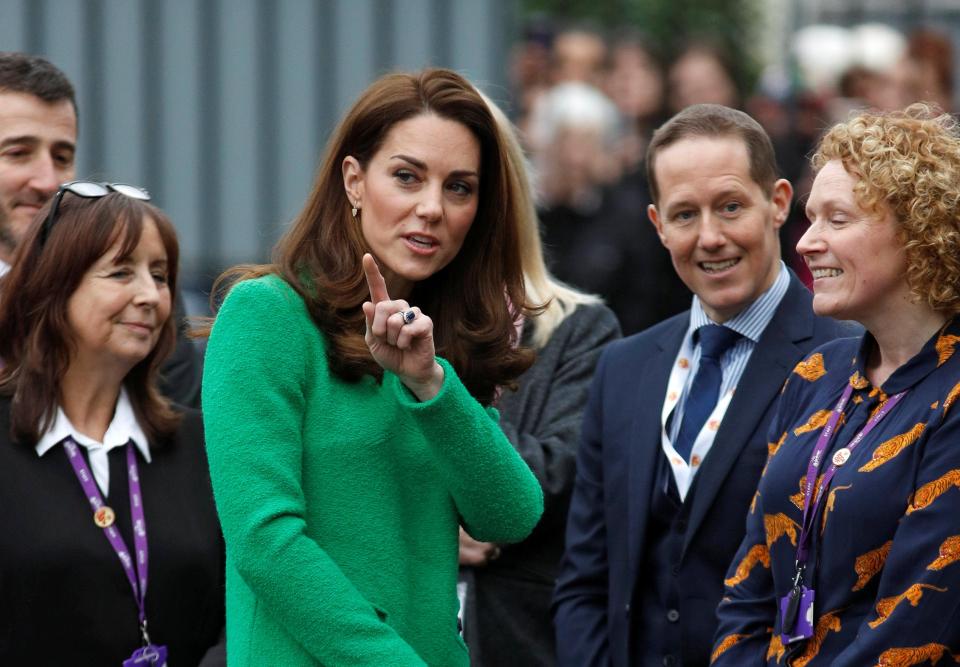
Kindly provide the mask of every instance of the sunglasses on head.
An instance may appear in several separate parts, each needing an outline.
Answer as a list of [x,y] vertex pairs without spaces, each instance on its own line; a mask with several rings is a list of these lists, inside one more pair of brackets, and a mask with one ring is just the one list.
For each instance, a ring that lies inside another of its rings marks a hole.
[[116,192],[131,198],[142,201],[147,201],[151,199],[147,190],[133,185],[121,183],[105,183],[81,180],[61,184],[54,196],[50,211],[43,224],[40,235],[40,244],[44,245],[56,221],[56,217],[62,198],[66,192],[85,198],[97,198],[105,196],[112,192]]

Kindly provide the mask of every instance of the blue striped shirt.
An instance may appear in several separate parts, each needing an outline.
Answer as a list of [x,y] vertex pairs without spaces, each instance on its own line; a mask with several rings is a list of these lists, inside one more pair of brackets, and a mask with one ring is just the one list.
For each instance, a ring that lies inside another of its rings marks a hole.
[[[781,260],[779,273],[772,286],[740,313],[722,324],[741,334],[742,338],[726,351],[721,359],[722,382],[719,396],[736,387],[756,345],[787,291],[790,281],[789,272]],[[690,313],[690,323],[680,350],[694,348],[690,361],[690,371],[670,421],[669,434],[671,442],[675,441],[679,430],[687,397],[699,366],[700,346],[693,343],[695,333],[700,327],[714,323],[704,311],[699,298],[694,295]]]

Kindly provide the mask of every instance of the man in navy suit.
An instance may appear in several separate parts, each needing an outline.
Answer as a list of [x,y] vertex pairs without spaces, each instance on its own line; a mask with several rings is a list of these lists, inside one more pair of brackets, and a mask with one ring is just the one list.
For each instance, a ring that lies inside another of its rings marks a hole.
[[778,232],[788,213],[793,191],[788,181],[778,178],[772,143],[760,125],[744,113],[718,105],[692,105],[657,129],[648,149],[647,168],[652,200],[647,212],[680,277],[694,294],[691,310],[607,347],[598,363],[584,418],[575,485],[568,520],[565,549],[553,605],[559,664],[574,667],[601,666],[708,665],[725,572],[744,534],[745,517],[768,453],[767,428],[775,409],[776,397],[793,367],[813,348],[845,332],[835,321],[813,315],[810,293],[781,262]]

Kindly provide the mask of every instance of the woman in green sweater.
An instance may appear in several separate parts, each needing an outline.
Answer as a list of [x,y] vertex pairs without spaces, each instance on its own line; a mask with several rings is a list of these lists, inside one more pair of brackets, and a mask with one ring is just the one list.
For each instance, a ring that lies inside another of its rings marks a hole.
[[486,104],[470,84],[454,72],[438,69],[384,76],[364,92],[335,131],[304,209],[278,244],[273,264],[228,271],[231,288],[211,331],[205,366],[203,400],[211,476],[227,547],[227,652],[230,665],[468,665],[467,651],[457,632],[458,524],[480,541],[519,542],[533,529],[542,511],[542,494],[536,479],[499,429],[496,411],[490,407],[499,387],[508,386],[531,364],[531,353],[517,346],[515,319],[527,311],[510,180],[503,162],[504,142]]

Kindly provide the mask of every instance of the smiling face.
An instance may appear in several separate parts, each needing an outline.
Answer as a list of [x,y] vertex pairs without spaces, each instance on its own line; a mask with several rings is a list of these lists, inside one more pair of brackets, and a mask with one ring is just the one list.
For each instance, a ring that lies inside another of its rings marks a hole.
[[781,179],[775,183],[772,195],[752,180],[748,151],[744,142],[736,137],[693,137],[682,139],[659,150],[654,163],[656,179],[660,194],[658,204],[648,207],[648,214],[671,257],[677,273],[690,290],[697,294],[706,313],[715,322],[723,322],[737,315],[774,283],[780,267],[780,249],[777,231],[786,217],[792,193],[790,183]]
[[402,298],[408,295],[414,284],[430,277],[451,262],[459,251],[475,217],[479,199],[481,152],[479,141],[464,124],[431,114],[422,114],[397,123],[389,131],[382,145],[364,167],[351,155],[343,160],[344,183],[348,198],[360,207],[359,220],[364,237],[383,272],[391,298]]
[[874,322],[897,316],[901,306],[911,301],[909,287],[905,278],[907,267],[903,241],[898,237],[898,226],[892,211],[885,209],[876,213],[866,212],[857,204],[853,189],[858,179],[847,171],[839,160],[831,160],[816,175],[806,209],[811,225],[796,246],[813,274],[814,310],[817,314],[858,321],[870,329]]
[[129,256],[121,260],[116,258],[122,242],[119,238],[86,272],[68,302],[67,314],[76,351],[72,362],[118,370],[122,376],[148,355],[156,345],[171,308],[171,296],[167,281],[167,254],[156,224],[151,218],[145,218],[140,242]]
[[24,93],[0,92],[0,208],[4,214],[0,218],[0,240],[9,252],[21,238],[38,211],[55,192],[61,183],[72,179],[74,175],[74,158],[77,130],[75,111],[70,100],[48,103],[33,95]]

